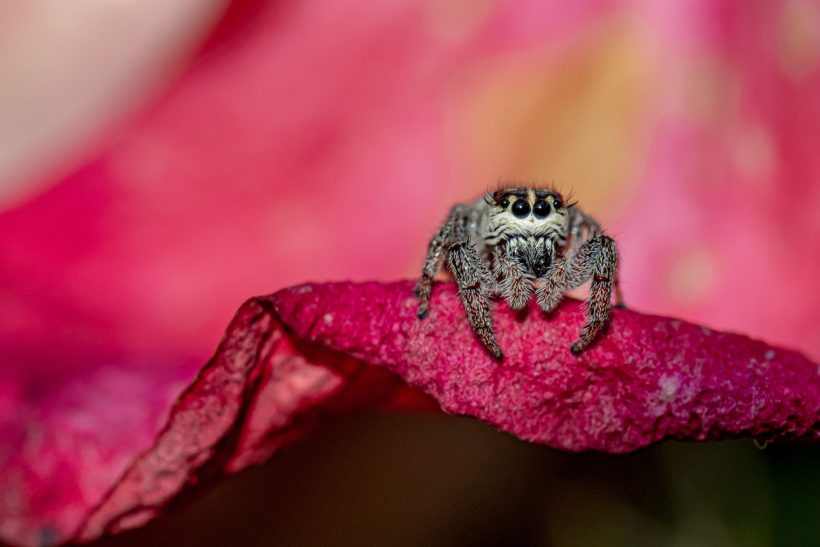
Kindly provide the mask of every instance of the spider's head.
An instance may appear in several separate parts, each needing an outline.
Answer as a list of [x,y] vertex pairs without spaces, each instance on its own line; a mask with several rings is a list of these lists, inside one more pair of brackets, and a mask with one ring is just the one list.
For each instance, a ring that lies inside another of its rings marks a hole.
[[490,227],[496,229],[508,236],[531,236],[554,237],[559,234],[566,234],[568,218],[567,211],[568,206],[559,192],[549,189],[527,188],[502,188],[488,195],[486,200],[490,208]]

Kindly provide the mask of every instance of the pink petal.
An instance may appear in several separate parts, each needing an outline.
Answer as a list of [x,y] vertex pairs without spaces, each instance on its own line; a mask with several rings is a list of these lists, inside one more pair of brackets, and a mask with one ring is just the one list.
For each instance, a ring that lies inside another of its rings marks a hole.
[[[407,391],[404,382],[431,395],[445,412],[473,416],[529,441],[571,451],[594,450],[617,453],[628,452],[666,438],[701,440],[748,436],[764,439],[820,439],[820,368],[799,353],[770,346],[741,335],[718,332],[678,320],[641,314],[630,310],[615,310],[610,331],[592,348],[577,359],[567,351],[584,318],[581,304],[570,300],[549,319],[534,307],[520,315],[501,305],[495,308],[496,329],[506,356],[501,364],[489,355],[470,330],[453,285],[437,284],[429,319],[418,320],[410,282],[304,285],[247,301],[234,317],[215,355],[175,403],[166,424],[150,448],[137,458],[95,498],[76,488],[61,488],[62,497],[50,504],[34,498],[39,453],[14,460],[3,476],[19,478],[11,492],[18,499],[16,514],[8,504],[0,506],[3,540],[23,544],[83,540],[141,525],[161,513],[166,504],[201,481],[229,474],[260,461],[314,430],[326,416],[351,409],[389,406],[430,408],[430,400]],[[97,469],[72,467],[68,457],[63,486],[80,484],[97,474]],[[76,432],[68,429],[54,441],[76,438]],[[123,458],[134,448],[117,445]]]
[[592,348],[577,358],[568,351],[584,320],[582,303],[568,301],[549,319],[533,306],[523,316],[501,305],[495,311],[496,332],[506,358],[498,364],[480,344],[468,325],[453,285],[438,285],[428,321],[418,321],[410,284],[337,284],[297,286],[274,294],[275,309],[286,325],[302,340],[389,369],[437,399],[444,411],[477,417],[526,440],[570,451],[596,450],[615,453],[629,452],[665,438],[704,440],[748,435],[769,439],[804,437],[820,441],[820,367],[799,353],[767,345],[742,335],[719,332],[683,321],[619,309],[614,310],[609,332]]

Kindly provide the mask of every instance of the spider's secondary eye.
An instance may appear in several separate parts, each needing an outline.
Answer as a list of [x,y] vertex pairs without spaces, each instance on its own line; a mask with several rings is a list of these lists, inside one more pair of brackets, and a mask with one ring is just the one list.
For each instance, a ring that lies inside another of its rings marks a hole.
[[544,200],[540,199],[535,202],[533,209],[533,213],[538,217],[544,218],[549,215],[550,211],[550,205]]
[[504,209],[505,209],[509,206],[509,202],[508,198],[504,197],[499,201],[498,205]]
[[514,203],[512,207],[512,211],[515,216],[519,218],[524,218],[529,215],[530,211],[530,206],[528,202],[524,199],[519,199]]
[[553,197],[553,206],[557,209],[562,207],[562,204],[560,199],[556,197]]

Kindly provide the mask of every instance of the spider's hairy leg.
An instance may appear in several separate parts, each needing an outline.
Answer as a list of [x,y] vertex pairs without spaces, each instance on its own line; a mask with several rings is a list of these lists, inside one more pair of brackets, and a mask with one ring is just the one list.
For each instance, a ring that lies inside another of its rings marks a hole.
[[592,278],[589,299],[587,305],[587,318],[579,337],[570,347],[572,353],[577,356],[592,343],[604,328],[610,316],[612,291],[617,272],[617,248],[615,242],[610,238],[602,234],[597,234],[585,242],[572,257],[573,266],[574,270],[572,284],[578,286],[587,279]]
[[526,275],[523,269],[518,262],[511,257],[498,246],[493,252],[493,273],[497,278],[501,278],[499,285],[499,294],[507,303],[511,309],[516,310],[523,309],[529,301],[532,295],[533,289],[531,276]]
[[459,296],[462,302],[470,324],[482,343],[496,358],[501,359],[503,355],[501,350],[497,343],[493,329],[489,301],[490,275],[483,263],[479,261],[476,251],[466,239],[461,239],[447,245],[449,268],[457,284]]
[[451,209],[445,222],[429,242],[427,257],[422,270],[422,274],[416,285],[414,292],[419,298],[419,302],[417,314],[420,319],[426,318],[429,310],[429,304],[433,280],[440,267],[445,249],[445,243],[450,239],[456,223],[465,221],[467,210],[466,206],[458,204]]
[[616,268],[615,276],[613,282],[613,288],[615,296],[615,303],[616,307],[622,308],[626,308],[626,304],[624,300],[620,284],[620,278],[619,273]]

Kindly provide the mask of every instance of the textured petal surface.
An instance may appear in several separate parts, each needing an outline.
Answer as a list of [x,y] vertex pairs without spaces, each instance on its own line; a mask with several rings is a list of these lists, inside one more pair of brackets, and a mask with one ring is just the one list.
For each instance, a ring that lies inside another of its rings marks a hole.
[[567,348],[583,324],[583,305],[570,301],[549,318],[533,307],[520,314],[499,305],[495,312],[496,331],[506,357],[499,364],[480,345],[470,329],[452,284],[437,287],[428,320],[420,321],[415,316],[416,301],[408,283],[391,284],[346,284],[308,285],[279,292],[273,297],[278,314],[299,338],[392,370],[409,383],[434,396],[445,411],[478,417],[521,438],[571,451],[596,450],[617,453],[628,452],[667,437],[691,440],[703,440],[748,435],[770,438],[799,437],[820,438],[820,368],[797,352],[772,347],[739,334],[724,333],[681,321],[616,308],[609,333],[582,356],[574,357]]
[[[26,544],[93,538],[145,523],[193,485],[258,463],[280,448],[301,438],[331,415],[355,408],[440,406],[446,412],[476,417],[525,440],[571,451],[628,452],[666,438],[698,441],[743,436],[770,439],[820,440],[820,371],[817,365],[796,352],[769,346],[741,335],[718,332],[677,320],[616,309],[609,333],[579,358],[567,351],[583,320],[582,304],[569,300],[550,318],[533,308],[517,313],[499,305],[495,310],[496,327],[506,356],[500,364],[478,343],[465,318],[453,285],[437,285],[428,320],[417,320],[411,282],[303,285],[249,300],[237,312],[213,358],[171,408],[169,419],[152,445],[117,478],[67,466],[66,482],[80,484],[83,473],[101,483],[94,491],[61,488],[61,497],[49,505],[27,497],[34,489],[41,456],[36,449],[4,470],[4,476],[17,478],[5,492],[16,500],[17,514],[9,514],[11,504],[2,505],[5,539]],[[109,442],[123,436],[122,429],[111,428],[107,442],[121,458],[129,453],[130,444]],[[405,384],[418,388],[434,399],[409,391]],[[76,438],[76,428],[66,430],[66,438]]]

